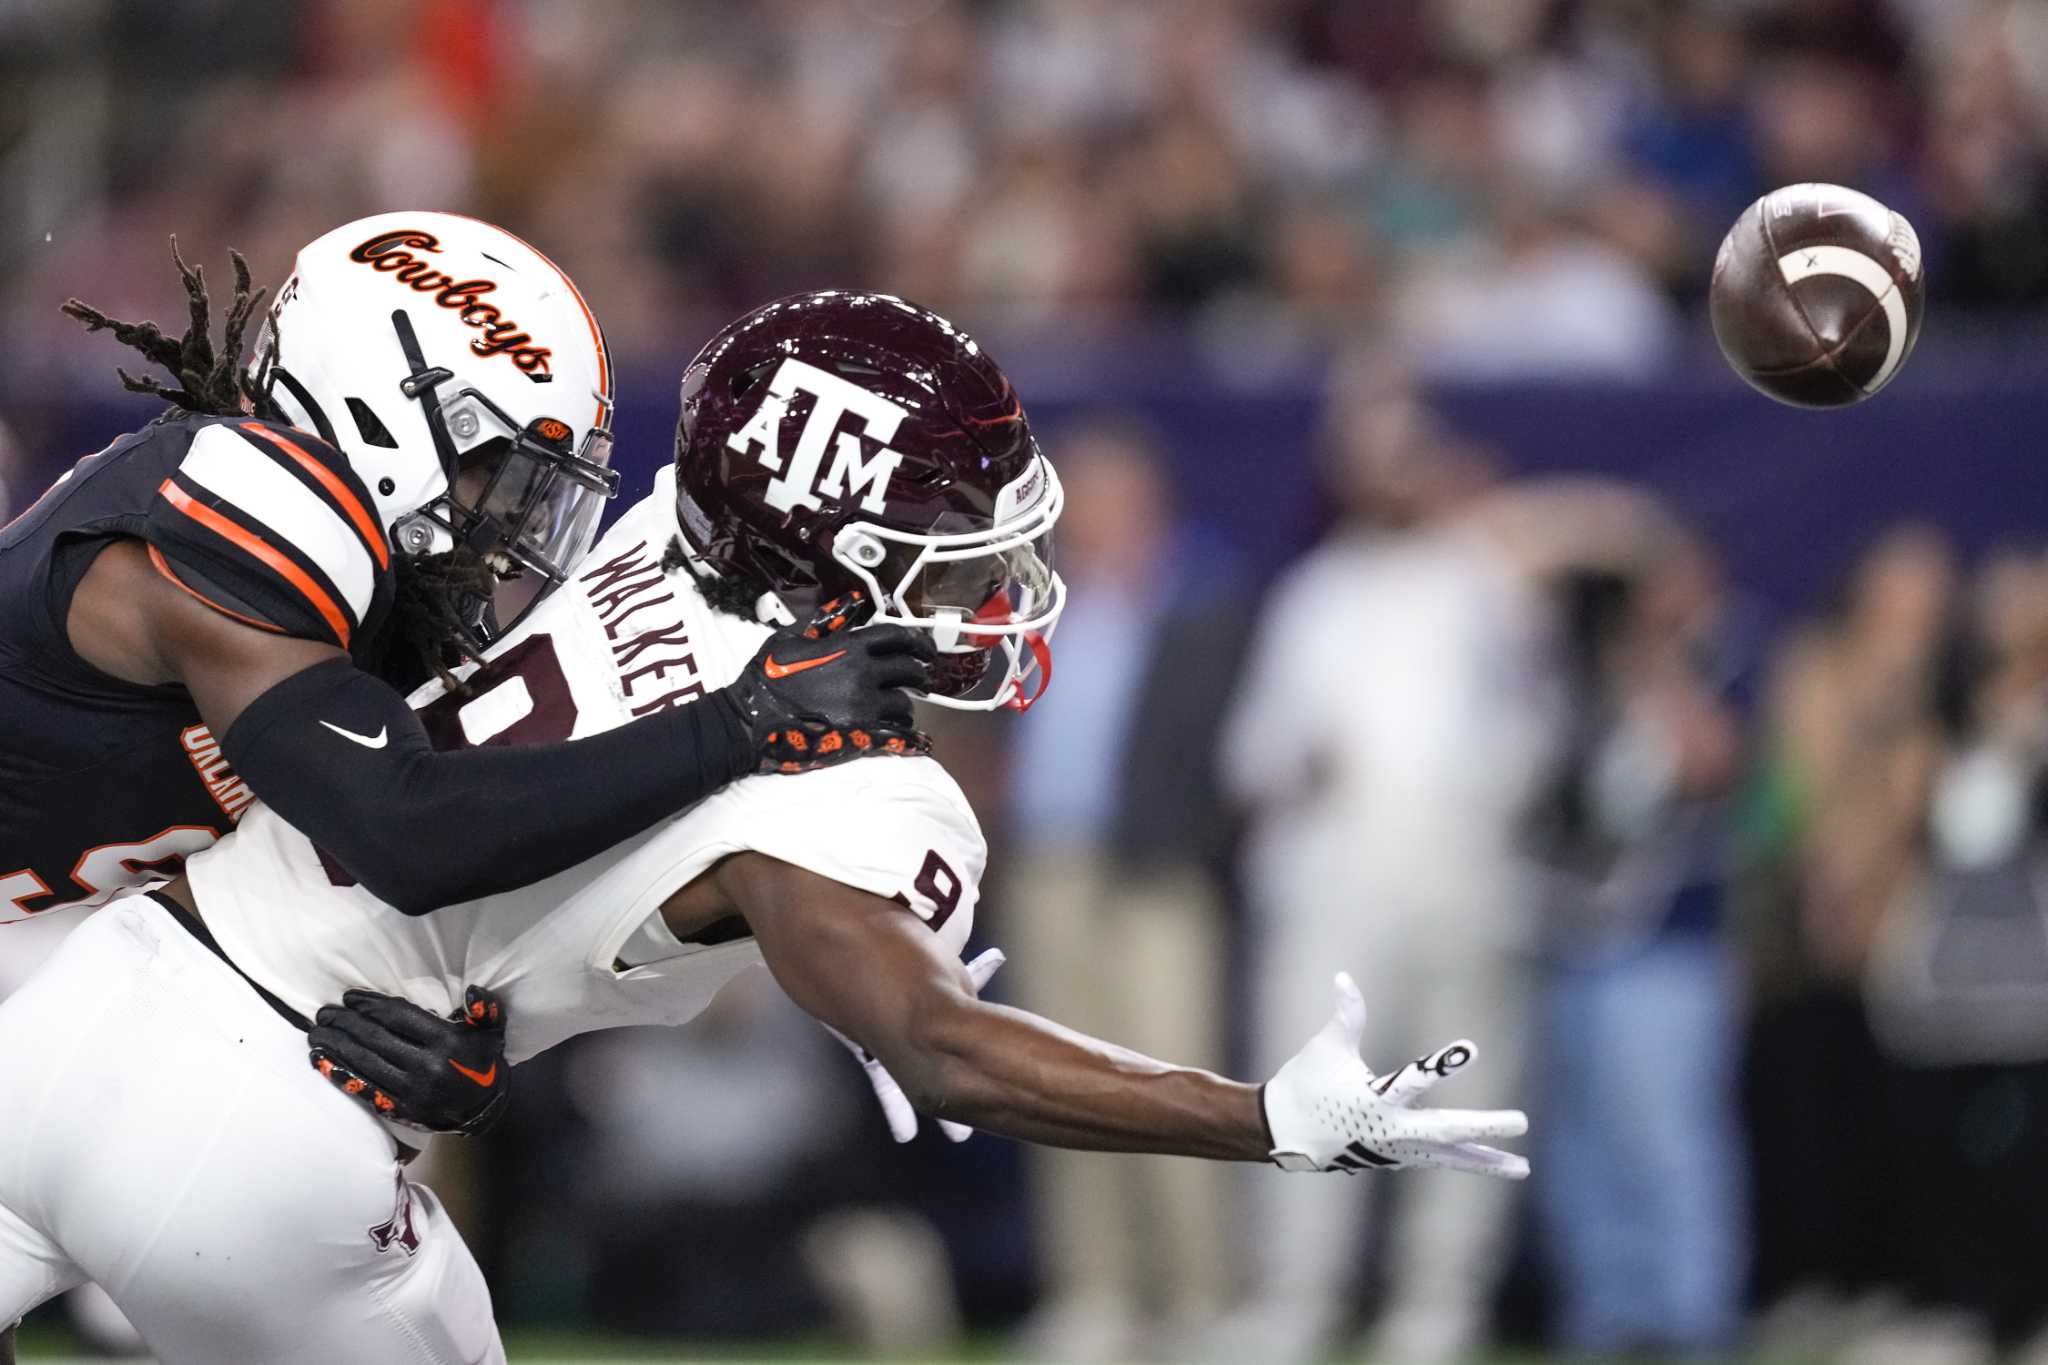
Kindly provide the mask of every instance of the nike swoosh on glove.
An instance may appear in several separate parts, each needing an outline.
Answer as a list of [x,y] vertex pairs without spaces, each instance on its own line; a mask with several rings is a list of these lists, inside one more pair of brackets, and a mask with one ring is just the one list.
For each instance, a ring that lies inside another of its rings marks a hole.
[[1527,1116],[1519,1110],[1486,1111],[1414,1108],[1417,1101],[1441,1080],[1471,1062],[1477,1048],[1467,1040],[1456,1041],[1385,1076],[1376,1076],[1359,1057],[1367,1011],[1358,989],[1347,972],[1336,975],[1336,1016],[1262,1087],[1261,1100],[1271,1139],[1271,1159],[1286,1171],[1357,1171],[1433,1166],[1515,1180],[1526,1178],[1530,1170],[1526,1158],[1483,1144],[1487,1141],[1521,1136],[1527,1132]]
[[308,1036],[309,1062],[336,1087],[384,1118],[432,1133],[479,1134],[498,1120],[508,1101],[511,1066],[503,1059],[507,1015],[496,993],[473,984],[465,989],[464,1008],[446,1018],[402,998],[361,990],[345,991],[341,1004],[321,1007]]
[[713,695],[736,709],[755,746],[757,772],[796,773],[869,755],[921,754],[929,751],[929,740],[914,727],[911,693],[926,691],[937,648],[929,631],[896,625],[855,626],[869,611],[864,595],[857,590],[821,606],[809,625],[784,629],[771,636],[732,684]]
[[[899,1144],[911,1142],[919,1131],[919,1115],[898,1083],[881,1062],[861,1045],[829,1025],[823,1026],[859,1060],[885,1117],[894,1140]],[[965,965],[977,997],[1006,959],[1001,949],[990,948]],[[942,1133],[953,1143],[963,1142],[974,1134],[973,1127],[941,1118],[937,1123]]]

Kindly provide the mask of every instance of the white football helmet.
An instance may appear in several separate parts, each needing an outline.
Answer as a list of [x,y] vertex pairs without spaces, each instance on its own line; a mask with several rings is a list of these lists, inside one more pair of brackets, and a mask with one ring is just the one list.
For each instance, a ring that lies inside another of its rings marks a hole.
[[367,486],[396,552],[417,556],[466,545],[506,578],[529,572],[555,586],[593,541],[604,502],[617,493],[618,476],[610,467],[613,375],[599,322],[570,279],[547,257],[508,231],[475,219],[443,212],[401,211],[360,219],[326,233],[299,251],[293,273],[280,290],[251,360],[251,377],[291,422],[341,448]]

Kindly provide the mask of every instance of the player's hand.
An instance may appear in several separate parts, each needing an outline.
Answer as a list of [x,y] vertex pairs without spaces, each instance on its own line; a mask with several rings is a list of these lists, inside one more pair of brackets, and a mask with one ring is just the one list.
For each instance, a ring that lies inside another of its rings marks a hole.
[[341,1004],[319,1009],[308,1037],[310,1063],[346,1094],[353,1096],[381,1117],[430,1132],[472,1134],[484,1131],[501,1116],[509,1094],[510,1065],[504,1061],[506,1014],[495,992],[471,984],[465,991],[464,1009],[447,1019],[404,999],[362,990],[345,991]]
[[1435,1083],[1470,1063],[1477,1051],[1470,1041],[1456,1041],[1385,1076],[1375,1076],[1358,1054],[1366,1018],[1365,1004],[1349,974],[1336,975],[1337,1011],[1331,1021],[1262,1088],[1261,1101],[1273,1143],[1271,1159],[1286,1171],[1357,1171],[1433,1165],[1517,1181],[1530,1172],[1526,1158],[1481,1143],[1526,1134],[1527,1118],[1520,1110],[1483,1111],[1419,1109],[1412,1107]]
[[736,706],[756,745],[758,771],[792,773],[830,765],[869,754],[928,753],[929,740],[914,728],[910,692],[926,690],[937,649],[929,632],[893,624],[854,628],[868,606],[859,590],[824,604],[808,625],[787,628],[771,636],[734,682],[719,694]]
[[[919,1116],[901,1087],[878,1059],[859,1044],[826,1024],[828,1031],[858,1059],[883,1111],[894,1140],[899,1144],[911,1141],[919,1132]],[[977,996],[1007,959],[1000,949],[990,948],[965,965]],[[954,1143],[963,1142],[975,1133],[971,1127],[948,1120],[937,1120],[941,1132]]]

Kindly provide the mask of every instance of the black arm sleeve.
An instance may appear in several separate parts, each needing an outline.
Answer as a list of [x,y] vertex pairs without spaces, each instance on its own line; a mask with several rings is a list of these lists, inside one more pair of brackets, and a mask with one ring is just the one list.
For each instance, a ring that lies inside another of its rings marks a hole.
[[436,752],[418,719],[397,692],[345,660],[329,660],[285,679],[249,705],[222,739],[223,753],[253,791],[377,897],[409,916],[525,886],[574,865],[696,802],[754,768],[755,749],[738,707],[720,693],[580,740]]

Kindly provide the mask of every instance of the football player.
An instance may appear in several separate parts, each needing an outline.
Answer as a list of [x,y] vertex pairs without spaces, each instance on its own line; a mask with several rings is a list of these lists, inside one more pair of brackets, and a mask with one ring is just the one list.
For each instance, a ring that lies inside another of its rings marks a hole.
[[[129,387],[169,398],[173,410],[79,462],[0,537],[0,922],[100,901],[125,888],[163,880],[263,799],[385,903],[411,915],[527,885],[576,864],[750,771],[797,771],[916,740],[904,686],[924,683],[924,638],[899,626],[861,632],[824,647],[794,636],[716,681],[670,666],[621,671],[625,725],[577,744],[461,747],[457,736],[430,736],[404,702],[404,690],[496,634],[495,587],[532,596],[562,582],[590,543],[618,477],[609,467],[613,369],[597,319],[564,272],[512,233],[454,214],[403,211],[350,222],[304,247],[245,372],[240,339],[258,304],[241,261],[223,346],[211,346],[203,279],[182,264],[193,320],[181,341],[148,324],[119,323],[73,299],[66,310],[132,344],[176,376],[178,387],[123,376]],[[434,1129],[470,1129],[502,1101],[502,1087],[452,1086],[438,1063],[383,1095],[389,1114]],[[885,743],[796,748],[785,738],[858,731]],[[475,1047],[460,1021],[441,1021],[447,1047]]]
[[[1480,1143],[1525,1131],[1522,1114],[1416,1109],[1418,1096],[1473,1055],[1464,1042],[1382,1077],[1357,1056],[1364,1009],[1341,976],[1338,1017],[1261,1088],[1139,1056],[980,999],[959,956],[971,927],[987,850],[961,791],[933,759],[915,756],[733,784],[681,815],[529,888],[411,918],[381,901],[278,812],[259,805],[165,891],[125,896],[90,920],[0,1013],[0,1093],[17,1097],[11,1160],[0,1162],[0,1321],[86,1275],[100,1279],[164,1361],[502,1360],[480,1272],[431,1193],[406,1179],[388,1133],[305,1065],[352,1058],[360,1087],[383,1085],[376,1057],[403,1052],[418,1014],[462,1010],[516,1062],[588,1029],[689,1020],[738,972],[763,961],[799,1005],[871,1051],[924,1113],[1043,1143],[1278,1163],[1284,1170],[1357,1172],[1423,1163],[1519,1178],[1523,1160]],[[563,588],[496,645],[459,691],[432,682],[416,697],[424,729],[459,743],[579,744],[630,723],[632,672],[654,666],[713,683],[736,676],[767,642],[776,667],[808,668],[844,647],[852,613],[924,632],[938,653],[931,700],[969,709],[1026,705],[1043,688],[1064,591],[1049,562],[1061,490],[1004,375],[975,342],[935,315],[884,295],[825,292],[770,303],[727,328],[686,369],[674,469],[610,531]],[[784,657],[770,620],[805,616],[816,652]],[[507,1025],[467,982],[497,990],[513,1009]]]

